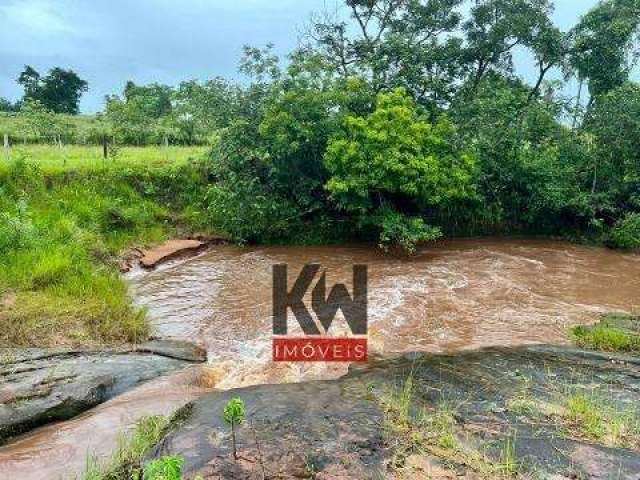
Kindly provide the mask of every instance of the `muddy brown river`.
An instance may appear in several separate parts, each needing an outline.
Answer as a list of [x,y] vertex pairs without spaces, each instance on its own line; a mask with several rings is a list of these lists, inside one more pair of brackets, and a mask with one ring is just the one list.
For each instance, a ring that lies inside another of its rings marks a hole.
[[[570,325],[594,322],[600,313],[612,311],[635,312],[640,310],[640,255],[625,254],[604,249],[546,240],[485,240],[448,241],[419,251],[417,255],[405,261],[386,256],[367,246],[325,247],[266,247],[260,248],[218,247],[196,258],[167,264],[152,272],[135,271],[129,278],[137,304],[147,307],[155,335],[198,343],[208,349],[208,365],[197,372],[182,373],[157,381],[115,399],[72,421],[42,428],[0,449],[0,470],[6,478],[35,479],[69,478],[69,473],[82,472],[88,453],[103,457],[113,448],[118,432],[128,428],[141,416],[152,413],[165,413],[212,388],[228,388],[266,383],[289,382],[320,378],[334,378],[346,372],[345,364],[275,364],[271,361],[272,265],[287,263],[292,281],[306,263],[319,263],[327,272],[327,285],[344,282],[350,290],[353,264],[368,264],[369,318],[369,346],[371,355],[413,351],[436,352],[542,343],[565,344]],[[339,334],[347,330],[339,314],[330,333]]]

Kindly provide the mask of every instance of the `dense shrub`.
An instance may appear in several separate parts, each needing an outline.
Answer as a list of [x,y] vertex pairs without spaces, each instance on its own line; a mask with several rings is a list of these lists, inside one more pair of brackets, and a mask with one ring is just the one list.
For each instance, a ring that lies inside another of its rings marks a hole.
[[375,111],[367,117],[347,116],[344,121],[344,129],[331,138],[324,159],[330,175],[326,188],[339,208],[352,214],[356,223],[375,224],[380,232],[379,239],[383,245],[397,245],[412,251],[416,242],[436,238],[439,234],[437,228],[429,227],[422,218],[403,218],[404,215],[419,214],[427,207],[432,207],[453,200],[473,197],[474,158],[455,146],[455,128],[444,116],[434,126],[419,116],[413,101],[402,89],[379,95]]
[[238,242],[267,242],[287,238],[292,238],[294,230],[300,230],[300,225],[302,213],[294,202],[271,191],[261,184],[258,179],[245,175],[236,175],[229,172],[222,181],[211,186],[206,196],[208,207],[207,213],[212,224]]
[[418,243],[431,241],[439,238],[442,234],[440,229],[426,224],[422,218],[407,216],[388,208],[382,208],[377,217],[373,219],[373,223],[380,231],[379,238],[381,248],[387,251],[391,248],[398,247],[401,253],[414,253]]
[[610,239],[611,245],[618,248],[627,249],[640,249],[640,213],[629,213],[624,218],[617,222],[611,232]]

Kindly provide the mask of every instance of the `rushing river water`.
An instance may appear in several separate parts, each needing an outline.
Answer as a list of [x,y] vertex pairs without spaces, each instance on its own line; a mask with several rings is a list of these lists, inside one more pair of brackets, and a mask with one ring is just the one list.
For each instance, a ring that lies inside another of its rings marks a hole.
[[436,247],[421,250],[414,258],[401,260],[386,256],[368,247],[282,247],[252,248],[222,247],[187,262],[165,266],[151,273],[140,272],[131,279],[138,303],[147,306],[158,336],[194,341],[208,349],[210,362],[228,370],[219,385],[224,388],[260,383],[270,383],[331,376],[344,372],[345,366],[281,365],[271,363],[272,268],[274,264],[287,264],[292,283],[305,263],[319,263],[327,272],[327,286],[339,281],[350,285],[353,264],[368,264],[369,282],[369,340],[371,353],[419,351],[452,351],[499,345],[503,346],[539,343],[563,343],[570,325],[591,322],[599,313],[613,310],[630,311],[640,305],[640,257],[607,250],[547,241],[524,241],[469,240],[445,242]]
[[[350,287],[353,264],[368,264],[370,354],[416,351],[454,351],[499,345],[506,346],[541,343],[565,343],[570,325],[593,322],[601,312],[616,311],[636,312],[640,306],[640,256],[546,240],[468,240],[445,242],[419,251],[417,255],[405,261],[386,256],[369,247],[278,247],[256,248],[220,247],[193,259],[167,264],[152,272],[137,271],[129,277],[137,303],[148,308],[156,336],[193,341],[207,348],[210,364],[185,380],[185,373],[150,384],[105,404],[82,417],[62,424],[46,427],[0,450],[0,470],[13,474],[7,478],[38,479],[59,478],[57,473],[81,470],[87,451],[105,455],[113,445],[116,431],[131,425],[139,416],[168,410],[200,395],[209,386],[220,388],[336,377],[346,372],[346,365],[306,364],[277,364],[271,363],[272,265],[287,263],[292,281],[306,263],[319,263],[327,272],[327,286],[339,281]],[[339,329],[340,315],[334,326]],[[160,390],[167,396],[158,397]]]

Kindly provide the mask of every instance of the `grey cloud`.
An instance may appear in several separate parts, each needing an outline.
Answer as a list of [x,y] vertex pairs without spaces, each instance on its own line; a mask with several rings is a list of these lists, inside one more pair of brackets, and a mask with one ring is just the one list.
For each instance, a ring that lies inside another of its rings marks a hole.
[[[0,0],[0,96],[18,98],[21,92],[15,81],[24,64],[31,64],[43,72],[56,65],[74,69],[90,82],[90,90],[81,103],[83,111],[89,112],[101,109],[104,95],[120,91],[125,81],[175,83],[188,78],[206,79],[216,76],[237,77],[236,68],[243,44],[262,45],[272,41],[282,54],[296,46],[299,31],[311,13],[336,4],[334,0],[95,0]],[[581,1],[579,8],[574,0],[557,0],[556,21],[566,28],[596,0]]]

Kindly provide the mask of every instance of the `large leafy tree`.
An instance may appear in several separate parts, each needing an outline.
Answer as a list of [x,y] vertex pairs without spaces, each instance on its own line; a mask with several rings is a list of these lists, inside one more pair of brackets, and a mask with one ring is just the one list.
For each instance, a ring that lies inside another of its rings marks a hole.
[[203,82],[199,82],[194,80],[182,82],[174,91],[172,97],[172,120],[186,143],[195,143],[199,140],[210,138],[219,129],[228,126],[237,114],[238,100],[241,92],[239,88],[220,78],[216,78]]
[[142,114],[150,118],[156,119],[170,113],[172,106],[171,102],[172,92],[172,88],[166,85],[155,83],[140,86],[129,80],[124,87],[124,102],[135,104]]
[[637,52],[637,42],[640,24],[640,0],[603,0],[583,17],[571,33],[573,42],[572,48],[571,63],[580,79],[588,82],[590,93],[593,99],[614,89],[621,86],[629,78],[631,59]]
[[17,105],[16,105],[9,100],[3,97],[0,97],[0,112],[12,112],[17,110]]
[[47,75],[43,77],[32,66],[26,66],[18,79],[18,83],[22,85],[24,89],[24,93],[23,102],[35,101],[39,102],[47,109],[55,113],[62,113],[76,115],[79,111],[79,104],[82,94],[88,90],[88,83],[82,79],[72,70],[67,70],[57,67],[51,69]]
[[591,189],[601,203],[600,208],[604,208],[608,204],[618,209],[640,209],[640,84],[629,82],[600,97],[587,119],[585,129],[595,137],[598,154],[591,166],[590,172],[592,180]]
[[461,85],[467,85],[466,92],[474,94],[481,83],[490,73],[512,74],[512,51],[519,46],[528,48],[534,55],[540,73],[530,93],[531,99],[538,95],[544,79],[550,70],[561,65],[566,55],[566,37],[553,24],[550,18],[552,7],[550,0],[479,0],[473,3],[465,17],[462,0],[347,0],[346,5],[351,17],[345,20],[325,16],[314,20],[309,36],[314,42],[303,49],[318,55],[336,74],[345,77],[358,75],[368,79],[376,91],[403,87],[421,104],[434,114],[448,107]]
[[117,140],[125,143],[144,144],[150,142],[159,142],[165,137],[174,137],[174,126],[169,122],[162,121],[172,112],[172,97],[173,91],[171,87],[165,85],[155,84],[140,86],[129,80],[125,86],[123,96],[114,95],[107,97],[106,118],[111,124]]
[[468,71],[468,84],[470,92],[475,93],[483,80],[492,72],[511,74],[513,69],[512,58],[513,51],[517,46],[526,47],[533,51],[539,67],[540,73],[532,94],[536,94],[543,79],[547,72],[560,61],[562,54],[560,48],[560,34],[550,21],[552,6],[549,0],[479,0],[472,6],[469,17],[463,24],[465,38],[464,55],[464,63]]
[[71,126],[62,118],[46,108],[41,102],[32,100],[27,102],[22,105],[18,116],[21,128],[27,134],[40,140],[45,140],[49,141],[55,139],[71,130]]
[[369,80],[375,92],[402,86],[419,101],[433,109],[446,105],[455,87],[455,80],[460,71],[461,40],[451,34],[458,28],[461,18],[458,8],[463,0],[347,0],[347,5],[350,17],[347,21],[331,17],[315,18],[309,33],[312,44],[305,47],[305,51],[313,51],[333,71],[344,78],[359,76]]
[[451,116],[459,126],[464,143],[473,146],[477,158],[479,171],[477,183],[480,204],[459,206],[444,222],[451,223],[455,218],[472,231],[489,232],[504,230],[556,231],[571,218],[583,217],[587,200],[581,192],[580,169],[582,162],[589,162],[589,153],[579,136],[557,122],[562,105],[551,101],[527,103],[530,88],[522,82],[494,75],[487,76],[472,99],[461,96],[452,108]]
[[438,230],[427,225],[419,216],[427,207],[436,206],[454,199],[468,198],[473,195],[474,158],[456,147],[454,126],[445,118],[433,125],[420,116],[412,99],[401,88],[388,93],[380,93],[375,111],[367,117],[347,116],[344,121],[344,129],[331,139],[325,157],[325,162],[331,176],[325,187],[340,208],[357,216],[361,227],[372,226],[378,230],[382,243],[397,243],[411,251],[415,242],[438,237]]
[[27,65],[18,77],[17,82],[23,87],[24,91],[23,101],[38,100],[39,93],[41,86],[41,75],[32,67]]

